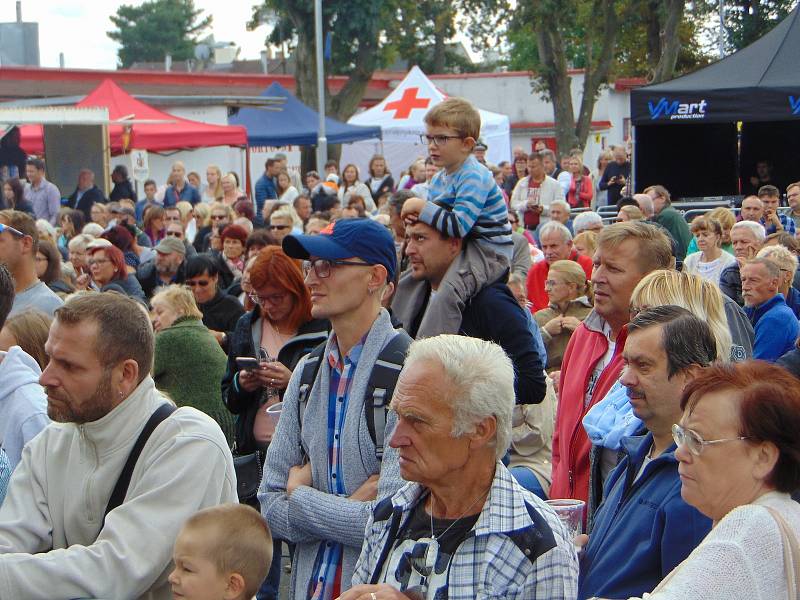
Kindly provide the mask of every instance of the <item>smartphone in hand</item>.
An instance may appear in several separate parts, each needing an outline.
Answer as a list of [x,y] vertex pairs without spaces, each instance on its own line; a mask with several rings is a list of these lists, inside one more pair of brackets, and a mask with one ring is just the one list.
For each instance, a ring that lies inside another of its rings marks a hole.
[[236,357],[236,361],[237,367],[241,370],[254,370],[258,369],[260,365],[259,361],[255,358],[249,357]]

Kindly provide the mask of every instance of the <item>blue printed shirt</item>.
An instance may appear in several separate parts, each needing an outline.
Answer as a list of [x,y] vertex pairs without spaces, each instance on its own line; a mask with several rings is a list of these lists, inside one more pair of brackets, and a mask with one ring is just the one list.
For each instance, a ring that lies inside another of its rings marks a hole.
[[[328,399],[328,417],[327,430],[328,452],[328,486],[332,493],[339,496],[345,496],[342,450],[342,435],[349,399],[350,388],[366,336],[350,349],[343,358],[340,353],[336,336],[334,335],[326,359],[331,369]],[[314,600],[329,600],[333,598],[333,592],[336,585],[336,580],[340,575],[343,547],[341,543],[330,541],[320,546],[314,568],[314,575],[309,584],[308,597]]]
[[442,169],[433,178],[428,187],[428,199],[419,217],[420,221],[433,227],[450,237],[464,238],[470,233],[482,243],[490,246],[493,250],[510,258],[513,246],[506,202],[490,171],[470,155],[458,170],[451,174]]

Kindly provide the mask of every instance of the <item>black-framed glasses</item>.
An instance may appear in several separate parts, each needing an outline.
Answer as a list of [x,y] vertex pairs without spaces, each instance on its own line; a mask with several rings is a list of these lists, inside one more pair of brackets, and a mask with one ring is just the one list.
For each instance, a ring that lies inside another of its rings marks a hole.
[[448,135],[437,135],[431,136],[423,134],[419,136],[422,144],[430,145],[434,145],[438,147],[445,145],[449,140],[454,139],[462,140],[465,138],[462,136]]
[[166,233],[166,237],[175,237],[179,239],[183,239],[183,233],[179,231],[167,231]]
[[696,456],[700,456],[705,446],[734,441],[739,441],[751,439],[749,437],[743,436],[732,438],[727,438],[712,440],[705,440],[696,432],[690,429],[686,429],[677,424],[673,424],[672,429],[672,436],[677,446],[686,445],[689,451]]
[[313,267],[316,276],[321,279],[329,277],[333,266],[351,266],[370,267],[375,265],[372,263],[365,263],[352,261],[342,260],[324,259],[318,258],[303,261],[303,274],[307,277]]
[[210,219],[213,220],[223,220],[228,218],[227,215],[211,215]]
[[282,231],[283,231],[287,229],[291,229],[293,227],[290,225],[270,225],[266,228],[271,231],[275,230]]
[[25,237],[24,233],[13,227],[0,223],[0,233],[7,231],[13,235],[19,237]]
[[186,280],[184,284],[192,288],[197,286],[202,287],[206,287],[212,282],[209,280]]

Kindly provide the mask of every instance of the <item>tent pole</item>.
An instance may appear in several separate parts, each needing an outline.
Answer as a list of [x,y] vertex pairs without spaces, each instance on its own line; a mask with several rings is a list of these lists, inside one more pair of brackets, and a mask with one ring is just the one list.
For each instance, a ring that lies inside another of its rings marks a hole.
[[322,43],[322,0],[315,0],[314,4],[315,18],[315,34],[318,100],[318,114],[319,120],[316,156],[317,162],[317,171],[323,173],[325,163],[327,162],[327,144],[325,124],[325,117],[326,113],[325,104],[323,48]]

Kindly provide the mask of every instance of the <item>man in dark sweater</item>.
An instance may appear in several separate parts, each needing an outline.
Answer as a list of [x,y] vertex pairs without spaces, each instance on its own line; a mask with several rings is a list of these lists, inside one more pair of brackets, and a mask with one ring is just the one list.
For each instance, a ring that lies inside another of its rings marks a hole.
[[599,189],[608,191],[607,205],[615,205],[619,200],[630,175],[631,165],[627,157],[627,153],[624,146],[616,146],[613,150],[614,161],[608,164],[598,185]]
[[671,199],[669,191],[661,185],[656,185],[648,188],[643,192],[649,195],[652,200],[655,211],[655,222],[665,228],[676,242],[676,260],[681,264],[686,256],[687,249],[692,239],[692,235],[684,218],[676,209],[671,206]]
[[95,202],[106,203],[107,201],[102,191],[96,186],[94,172],[87,168],[83,168],[79,173],[78,182],[75,191],[69,196],[68,203],[68,207],[82,211],[87,222],[91,222],[91,207]]
[[219,289],[219,264],[215,258],[208,254],[198,254],[187,259],[185,263],[185,284],[191,288],[198,306],[203,314],[202,320],[226,352],[228,345],[228,337],[234,330],[239,319],[245,311],[238,299],[226,294]]

